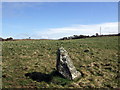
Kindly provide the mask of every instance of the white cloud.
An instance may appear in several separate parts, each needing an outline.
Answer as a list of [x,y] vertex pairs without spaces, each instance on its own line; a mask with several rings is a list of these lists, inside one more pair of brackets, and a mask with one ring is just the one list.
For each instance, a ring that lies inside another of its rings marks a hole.
[[95,35],[96,33],[100,33],[100,26],[101,28],[101,34],[117,34],[118,32],[118,22],[109,22],[107,23],[98,24],[88,25],[74,25],[67,27],[56,28],[52,28],[42,31],[37,31],[36,36],[36,37],[40,38],[42,37],[46,37],[52,39],[56,39],[67,36],[78,35]]

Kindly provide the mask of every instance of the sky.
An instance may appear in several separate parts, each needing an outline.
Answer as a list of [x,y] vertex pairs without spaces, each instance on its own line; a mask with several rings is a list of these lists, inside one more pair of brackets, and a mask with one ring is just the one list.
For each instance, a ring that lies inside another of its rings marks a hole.
[[118,3],[116,2],[3,2],[2,5],[2,37],[5,38],[12,37],[16,39],[25,39],[30,37],[33,39],[58,39],[66,36],[79,35],[95,35],[96,33],[100,33],[100,26],[101,28],[101,33],[104,34],[114,34],[118,33]]

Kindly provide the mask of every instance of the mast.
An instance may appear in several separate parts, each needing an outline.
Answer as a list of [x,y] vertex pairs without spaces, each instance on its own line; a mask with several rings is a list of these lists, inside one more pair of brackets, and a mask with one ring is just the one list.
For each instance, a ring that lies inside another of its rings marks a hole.
[[100,36],[101,34],[101,25],[100,27]]

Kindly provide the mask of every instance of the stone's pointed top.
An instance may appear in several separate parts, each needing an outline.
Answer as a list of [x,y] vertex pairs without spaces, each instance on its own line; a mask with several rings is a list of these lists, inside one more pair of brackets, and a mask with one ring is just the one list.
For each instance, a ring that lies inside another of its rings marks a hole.
[[68,54],[68,52],[62,47],[58,49],[58,53],[59,53],[63,56],[67,56]]
[[78,72],[73,64],[73,63],[70,58],[67,51],[62,47],[58,49],[57,58],[57,62],[56,67],[58,72],[62,75],[64,75],[62,76],[68,79],[73,80],[81,76],[80,72]]
[[60,47],[59,50],[66,51],[63,47]]

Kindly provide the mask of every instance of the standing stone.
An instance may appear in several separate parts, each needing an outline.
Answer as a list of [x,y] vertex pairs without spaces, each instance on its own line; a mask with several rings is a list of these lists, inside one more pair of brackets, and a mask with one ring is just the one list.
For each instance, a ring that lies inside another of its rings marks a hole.
[[57,58],[57,62],[56,67],[58,72],[64,77],[68,79],[73,80],[80,77],[81,75],[81,73],[77,71],[74,65],[73,64],[73,63],[68,55],[67,51],[62,47],[58,49],[58,51],[57,55],[58,53]]

